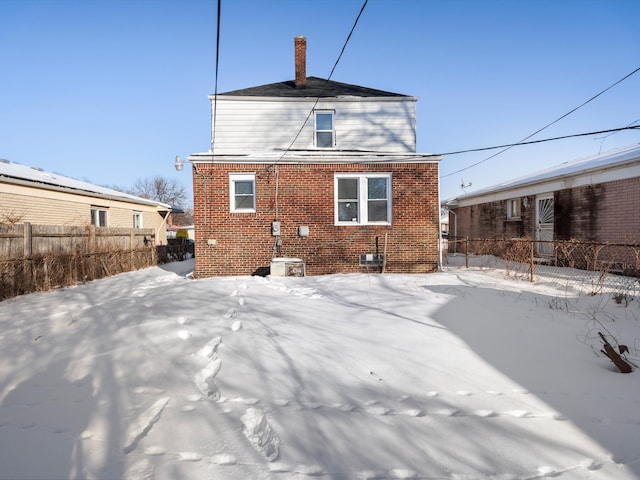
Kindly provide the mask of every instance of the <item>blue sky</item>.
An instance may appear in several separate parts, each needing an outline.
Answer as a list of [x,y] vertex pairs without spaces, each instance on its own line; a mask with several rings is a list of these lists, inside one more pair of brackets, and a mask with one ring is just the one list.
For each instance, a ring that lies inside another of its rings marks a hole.
[[[208,150],[210,139],[210,108],[207,96],[214,92],[217,0],[0,0],[0,157],[98,184],[130,186],[140,177],[159,175],[177,179],[191,189],[191,174],[173,170],[173,157]],[[441,153],[517,142],[591,98],[640,66],[640,2],[628,0],[370,0],[331,79],[418,97],[417,148],[420,153]],[[325,78],[329,76],[364,0],[222,0],[218,92],[294,79],[293,38],[299,34],[307,37],[307,75]],[[625,132],[517,147],[473,168],[466,168],[491,156],[495,151],[446,156],[440,165],[442,199],[460,195],[463,180],[469,192],[567,161],[640,141],[640,131]],[[640,124],[640,71],[566,118],[535,136],[534,140]]]

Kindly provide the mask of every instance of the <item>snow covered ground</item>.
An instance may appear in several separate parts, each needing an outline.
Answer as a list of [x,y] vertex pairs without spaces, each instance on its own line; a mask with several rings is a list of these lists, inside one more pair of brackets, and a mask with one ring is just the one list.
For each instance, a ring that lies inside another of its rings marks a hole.
[[455,269],[428,275],[337,275],[301,278],[242,277],[193,280],[187,275],[194,263],[187,261],[124,274],[74,287],[20,297],[0,303],[0,479],[282,479],[540,479],[640,479],[640,389],[638,373],[622,374],[600,353],[599,330],[627,344],[637,365],[640,346],[640,297],[617,304],[610,293],[584,295],[564,285],[507,279],[500,269]]

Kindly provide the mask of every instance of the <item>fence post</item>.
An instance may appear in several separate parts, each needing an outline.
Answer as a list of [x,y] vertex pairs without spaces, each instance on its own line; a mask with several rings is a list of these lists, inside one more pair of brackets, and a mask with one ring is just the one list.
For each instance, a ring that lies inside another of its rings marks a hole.
[[533,239],[530,243],[530,282],[534,283],[534,242]]
[[135,269],[135,262],[134,243],[136,238],[135,233],[135,229],[133,228],[131,229],[130,230],[130,239],[129,237],[130,245],[130,271],[134,271]]
[[23,258],[30,258],[32,255],[32,224],[26,221],[23,225]]
[[469,248],[468,241],[469,241],[468,237],[465,237],[465,266],[468,270],[469,266]]

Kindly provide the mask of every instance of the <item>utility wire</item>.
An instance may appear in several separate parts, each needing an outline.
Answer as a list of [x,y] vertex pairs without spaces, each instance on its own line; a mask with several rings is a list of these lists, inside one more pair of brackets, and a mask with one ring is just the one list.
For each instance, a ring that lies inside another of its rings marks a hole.
[[[319,101],[320,97],[317,97],[313,105],[297,133],[287,148],[283,152],[277,160],[267,167],[267,170],[275,166],[275,215],[275,220],[278,220],[278,195],[279,189],[278,164],[287,154],[292,148],[304,129],[315,109]],[[340,53],[325,83],[325,84],[329,82],[340,61],[350,39],[369,0],[365,0],[344,43]]]
[[640,126],[630,126],[613,129],[569,135],[544,139],[529,141],[525,141],[512,144],[508,144],[496,146],[471,149],[438,154],[438,155],[447,156],[495,149],[508,147],[510,148],[516,146],[533,144],[546,142],[578,137],[585,136],[597,135],[605,133],[613,133],[626,130],[633,130],[640,129]]
[[213,155],[214,148],[216,128],[217,104],[218,82],[219,57],[220,35],[220,28],[221,6],[221,0],[218,0],[217,5],[217,22],[216,45],[215,70],[214,91],[214,99],[213,110],[212,127],[211,150]]
[[592,97],[578,106],[524,138],[518,142],[511,144],[502,150],[484,159],[466,167],[440,177],[443,178],[462,172],[481,164],[507,151],[515,146],[523,144],[529,139],[547,128],[563,119],[597,98],[623,81],[640,71],[640,66],[633,71]]
[[[358,15],[355,20],[353,25],[344,43],[340,53],[328,77],[325,82],[325,84],[329,82],[332,77],[334,72],[338,65],[350,39],[369,0],[365,0]],[[305,127],[316,107],[319,101],[320,97],[317,97],[313,105],[308,114],[294,138],[288,147],[284,151],[278,160],[274,164],[276,164],[290,151]]]

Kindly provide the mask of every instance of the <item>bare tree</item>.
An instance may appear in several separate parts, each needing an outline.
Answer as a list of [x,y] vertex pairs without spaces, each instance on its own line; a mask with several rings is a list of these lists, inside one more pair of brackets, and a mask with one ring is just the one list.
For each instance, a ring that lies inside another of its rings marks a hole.
[[184,186],[175,180],[160,176],[154,176],[137,179],[132,189],[135,194],[141,197],[157,201],[171,205],[177,205],[181,206],[185,204],[187,200],[187,192]]

